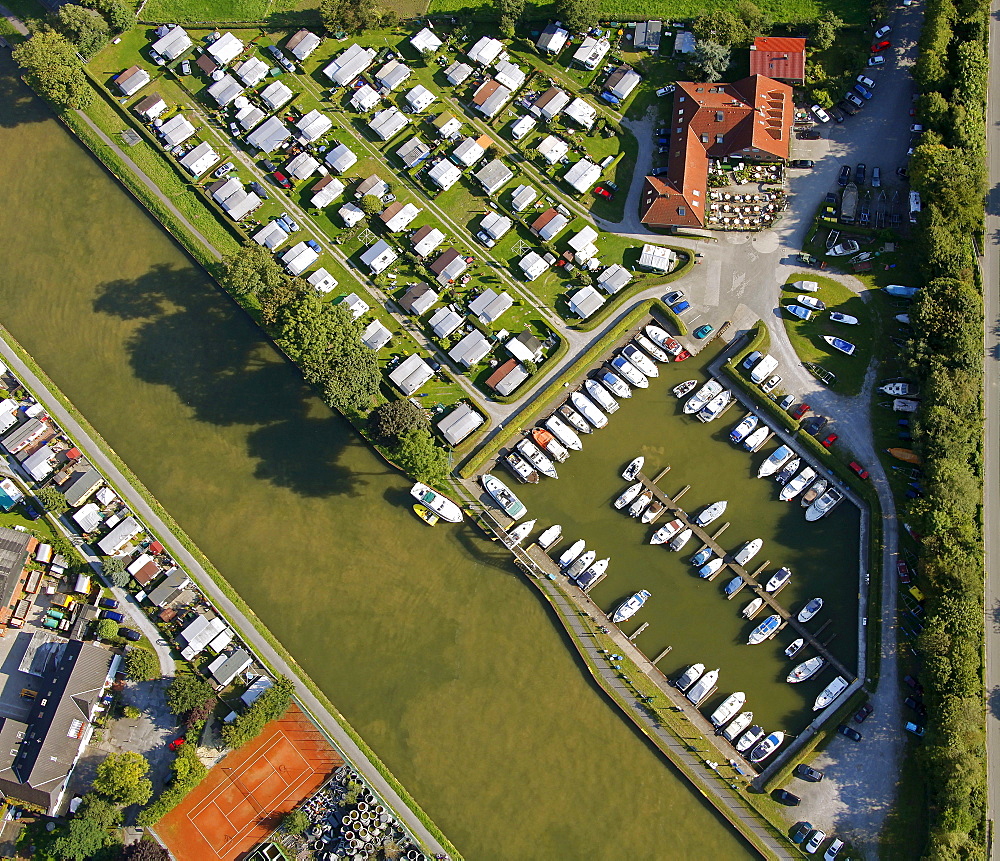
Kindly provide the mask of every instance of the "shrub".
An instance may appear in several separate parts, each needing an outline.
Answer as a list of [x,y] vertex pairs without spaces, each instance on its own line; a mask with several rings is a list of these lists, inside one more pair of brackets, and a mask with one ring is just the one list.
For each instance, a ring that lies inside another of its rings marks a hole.
[[160,677],[159,661],[156,655],[144,648],[132,648],[125,656],[126,670],[129,678],[134,681],[147,681]]

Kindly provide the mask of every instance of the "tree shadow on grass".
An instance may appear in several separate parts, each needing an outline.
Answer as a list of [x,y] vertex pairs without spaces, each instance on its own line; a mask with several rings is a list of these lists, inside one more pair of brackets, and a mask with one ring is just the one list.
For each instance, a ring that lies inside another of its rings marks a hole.
[[53,114],[42,99],[34,94],[18,77],[18,67],[5,51],[0,57],[0,127],[13,128],[28,123],[36,123],[53,119]]
[[323,405],[292,364],[282,358],[240,309],[216,292],[204,288],[204,275],[192,267],[180,269],[158,264],[139,278],[118,280],[98,285],[94,310],[130,323],[124,347],[134,374],[143,382],[171,388],[196,420],[223,427],[246,426],[247,455],[259,462],[254,476],[307,497],[320,497],[356,492],[357,479],[348,468],[338,465],[345,448],[357,441],[351,426]]

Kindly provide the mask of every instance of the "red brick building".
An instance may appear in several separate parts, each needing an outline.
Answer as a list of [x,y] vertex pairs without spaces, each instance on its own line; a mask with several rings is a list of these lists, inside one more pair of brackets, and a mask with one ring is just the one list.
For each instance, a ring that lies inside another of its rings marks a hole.
[[804,83],[806,55],[806,40],[801,38],[777,37],[756,37],[750,49],[750,75],[762,75],[794,85]]

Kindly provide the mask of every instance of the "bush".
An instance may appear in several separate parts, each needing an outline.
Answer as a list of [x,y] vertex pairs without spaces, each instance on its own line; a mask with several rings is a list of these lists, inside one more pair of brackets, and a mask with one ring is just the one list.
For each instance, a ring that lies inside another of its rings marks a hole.
[[310,825],[309,816],[299,809],[288,812],[284,815],[281,822],[281,826],[283,830],[290,834],[297,835],[303,834]]
[[146,648],[132,648],[125,656],[126,670],[129,678],[134,681],[148,681],[160,677],[160,665],[157,656]]
[[171,768],[173,776],[170,782],[156,799],[140,812],[137,818],[137,825],[144,827],[152,826],[181,802],[187,794],[201,782],[207,774],[207,768],[198,758],[196,745],[189,743],[180,747]]
[[239,716],[231,723],[224,726],[222,730],[222,738],[228,748],[237,749],[256,738],[269,722],[281,717],[287,710],[290,704],[294,687],[293,682],[283,675],[275,681],[274,685],[263,693],[246,712]]
[[167,705],[172,714],[182,717],[194,709],[201,707],[210,700],[214,700],[215,696],[211,684],[199,677],[188,673],[176,676],[167,691],[166,698]]
[[96,624],[95,632],[99,639],[112,641],[118,639],[119,624],[109,619],[101,619]]

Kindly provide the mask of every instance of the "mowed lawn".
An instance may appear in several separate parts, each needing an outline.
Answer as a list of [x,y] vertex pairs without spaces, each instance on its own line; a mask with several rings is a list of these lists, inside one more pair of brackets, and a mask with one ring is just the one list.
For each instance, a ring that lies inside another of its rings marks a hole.
[[141,18],[146,21],[167,21],[181,23],[219,22],[264,22],[270,14],[273,0],[150,0],[142,9]]
[[[781,297],[781,316],[790,340],[800,360],[818,364],[838,377],[832,389],[841,394],[853,396],[860,392],[867,368],[872,358],[879,325],[876,303],[867,303],[857,294],[837,281],[810,273],[796,273],[784,287]],[[784,308],[801,296],[813,296],[825,303],[827,310],[814,315],[812,320],[807,322],[791,316]],[[822,339],[824,335],[836,336],[855,345],[857,349],[853,356],[848,356],[835,350]],[[791,287],[791,281],[814,280],[820,285],[816,293],[803,293]],[[829,313],[832,309],[858,318],[858,325],[839,324],[830,320]]]

